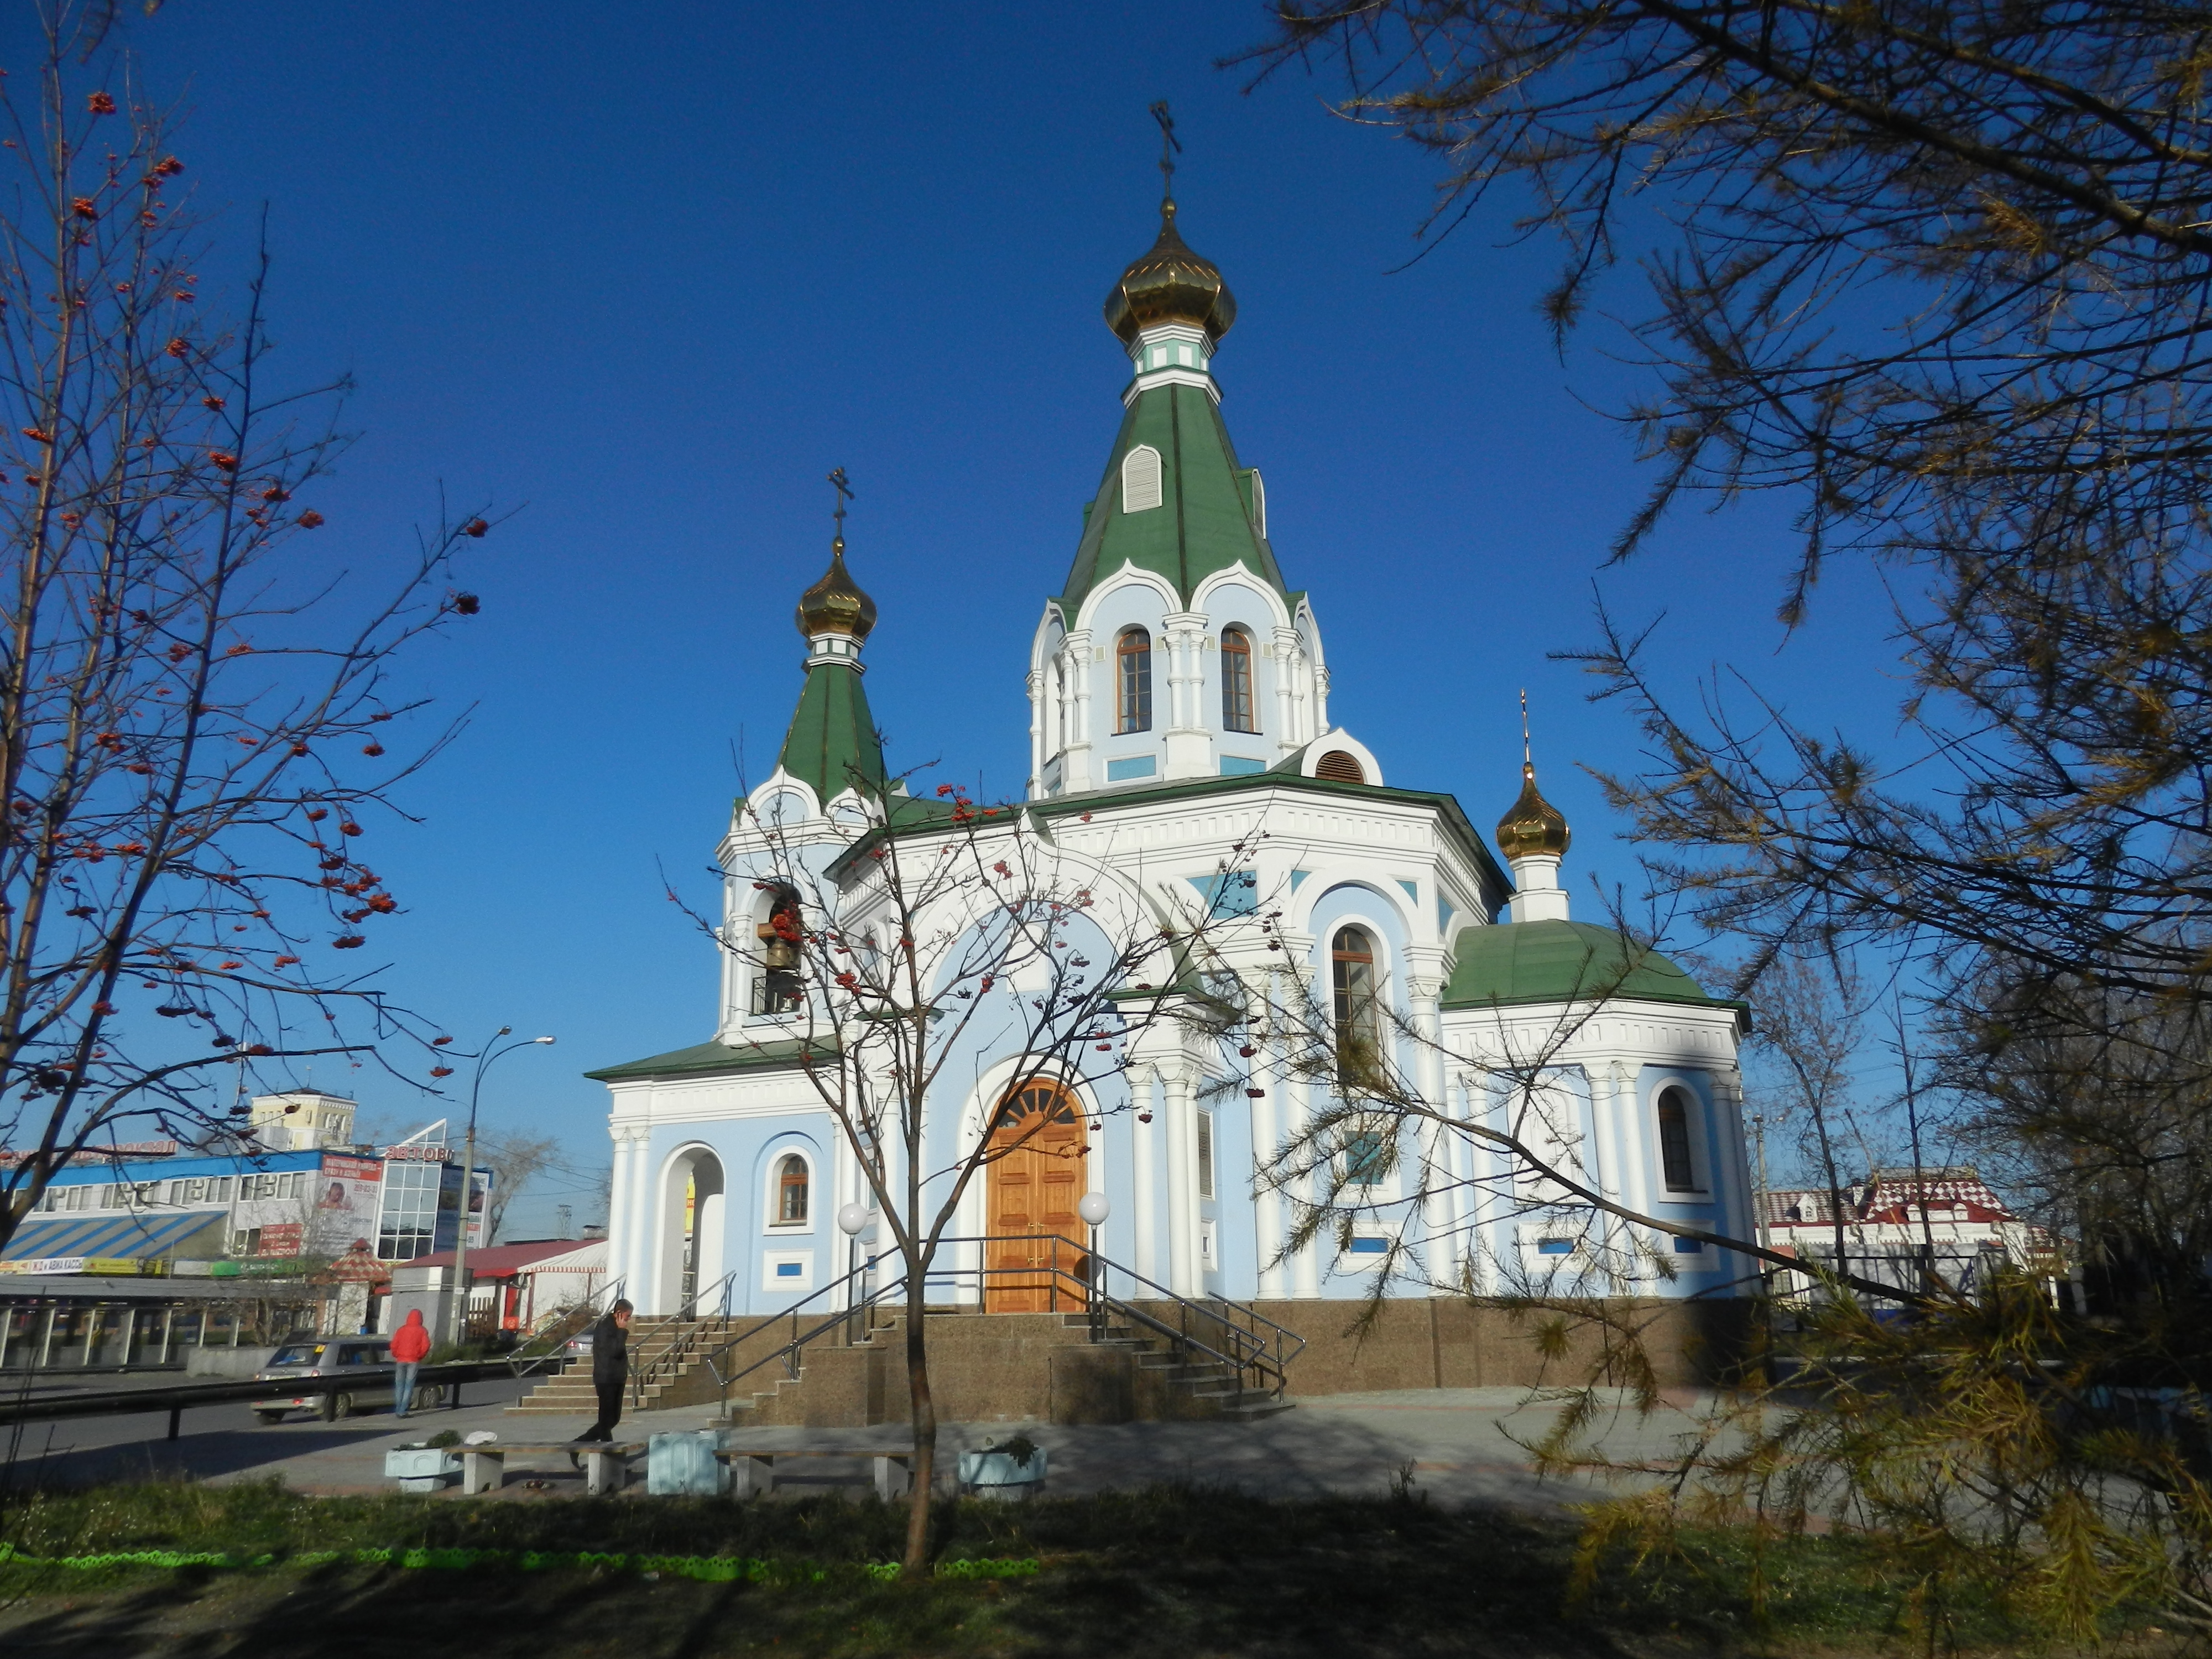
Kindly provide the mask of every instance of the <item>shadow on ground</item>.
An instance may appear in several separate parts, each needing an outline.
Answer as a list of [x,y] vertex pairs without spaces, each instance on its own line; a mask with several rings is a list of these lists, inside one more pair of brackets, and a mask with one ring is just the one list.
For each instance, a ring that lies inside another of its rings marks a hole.
[[[327,1569],[118,1579],[104,1589],[49,1576],[29,1600],[0,1616],[0,1647],[21,1659],[418,1659],[445,1653],[479,1659],[668,1659],[755,1651],[813,1655],[1067,1656],[1073,1659],[1128,1656],[1470,1656],[1474,1659],[1607,1659],[1725,1651],[1715,1631],[1668,1638],[1664,1614],[1584,1622],[1561,1613],[1571,1540],[1553,1523],[1443,1511],[1418,1503],[1272,1506],[1224,1495],[1179,1494],[1114,1505],[1037,1505],[1022,1520],[961,1517],[967,1548],[1028,1547],[1046,1563],[1039,1577],[998,1583],[940,1579],[909,1586],[872,1580],[848,1565],[781,1584],[714,1584],[611,1573]],[[701,1538],[702,1547],[763,1547],[779,1522],[765,1505],[740,1505],[748,1539]]]
[[76,1446],[59,1436],[26,1440],[6,1475],[17,1488],[79,1487],[133,1480],[216,1477],[266,1467],[274,1461],[350,1446],[368,1439],[388,1438],[396,1430],[393,1419],[380,1416],[330,1425],[274,1431],[264,1428],[222,1429],[188,1434],[173,1442],[160,1436],[95,1446]]

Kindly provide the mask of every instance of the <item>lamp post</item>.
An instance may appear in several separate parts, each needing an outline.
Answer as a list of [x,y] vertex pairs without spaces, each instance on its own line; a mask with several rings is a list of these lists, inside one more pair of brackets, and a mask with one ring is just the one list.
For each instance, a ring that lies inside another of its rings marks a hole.
[[473,1172],[478,1103],[483,1079],[490,1064],[505,1055],[530,1046],[553,1044],[556,1039],[550,1035],[520,1040],[500,1048],[498,1040],[511,1034],[512,1027],[503,1026],[477,1054],[465,1145],[460,1218],[454,1266],[456,1341],[465,1341],[469,1292],[466,1267],[472,1202],[475,1195]]
[[1078,1214],[1090,1228],[1090,1281],[1088,1285],[1091,1340],[1096,1343],[1103,1339],[1103,1267],[1098,1251],[1098,1231],[1111,1213],[1109,1201],[1103,1192],[1087,1192],[1079,1203]]
[[854,1281],[859,1271],[859,1236],[867,1225],[869,1212],[866,1204],[853,1200],[842,1206],[836,1215],[837,1224],[848,1239],[848,1307],[845,1337],[847,1346],[854,1346],[855,1296],[860,1287]]

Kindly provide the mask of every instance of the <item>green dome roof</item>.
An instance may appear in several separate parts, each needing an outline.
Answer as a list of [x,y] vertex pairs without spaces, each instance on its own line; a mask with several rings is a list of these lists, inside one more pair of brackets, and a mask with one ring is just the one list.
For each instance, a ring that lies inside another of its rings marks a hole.
[[1681,968],[1657,951],[1638,951],[1614,929],[1559,919],[1486,926],[1462,934],[1441,1006],[1446,1009],[1610,997],[1729,1006],[1723,1000],[1711,997]]

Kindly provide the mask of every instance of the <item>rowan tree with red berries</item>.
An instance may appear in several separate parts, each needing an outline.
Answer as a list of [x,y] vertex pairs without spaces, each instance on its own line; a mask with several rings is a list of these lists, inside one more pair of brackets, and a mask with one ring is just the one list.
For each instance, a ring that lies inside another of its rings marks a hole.
[[372,924],[401,907],[362,850],[373,820],[393,813],[392,791],[451,734],[388,754],[388,723],[419,705],[396,694],[388,673],[396,652],[479,604],[447,586],[456,552],[490,527],[477,515],[444,523],[368,580],[351,580],[323,514],[301,500],[343,447],[332,419],[343,386],[270,386],[264,249],[226,327],[194,269],[207,251],[164,115],[132,87],[127,62],[105,52],[113,8],[45,7],[36,70],[0,86],[0,164],[15,173],[0,222],[0,540],[6,562],[0,629],[0,1245],[74,1157],[149,1133],[198,1139],[237,1127],[250,1086],[280,1083],[286,1062],[314,1054],[370,1055],[385,1039],[416,1040],[410,1019],[386,1002],[362,956]]

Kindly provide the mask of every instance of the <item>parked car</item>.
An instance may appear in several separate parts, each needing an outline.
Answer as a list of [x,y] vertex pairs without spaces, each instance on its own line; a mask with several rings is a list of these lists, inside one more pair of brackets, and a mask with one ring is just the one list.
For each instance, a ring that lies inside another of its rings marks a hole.
[[[281,1382],[309,1377],[335,1377],[360,1373],[359,1387],[254,1402],[252,1409],[263,1425],[276,1424],[295,1410],[313,1410],[328,1421],[347,1417],[368,1407],[393,1405],[393,1378],[387,1338],[320,1338],[285,1343],[272,1354],[266,1366],[256,1373],[255,1381]],[[417,1385],[410,1409],[436,1405],[442,1395],[436,1385]]]

